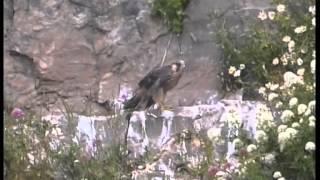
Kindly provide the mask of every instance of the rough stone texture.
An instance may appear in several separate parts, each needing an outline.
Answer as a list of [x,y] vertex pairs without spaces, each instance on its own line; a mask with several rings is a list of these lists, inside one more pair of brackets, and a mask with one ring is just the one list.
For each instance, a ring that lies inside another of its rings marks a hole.
[[[171,37],[161,20],[150,16],[150,8],[145,0],[96,0],[92,1],[80,0],[4,0],[4,74],[5,102],[12,102],[14,106],[33,108],[45,107],[47,111],[61,106],[60,99],[64,99],[73,107],[73,111],[80,113],[87,113],[86,105],[90,104],[95,107],[100,103],[114,99],[119,92],[119,87],[123,85],[134,88],[138,80],[156,65],[160,63],[168,42]],[[258,0],[234,0],[230,1],[218,0],[214,1],[208,0],[195,1],[191,0],[186,10],[187,17],[184,22],[184,31],[180,37],[173,36],[171,44],[167,54],[166,63],[172,62],[178,59],[185,59],[187,67],[185,74],[176,88],[167,95],[168,103],[172,105],[189,105],[205,101],[214,94],[219,98],[221,85],[217,77],[221,52],[214,41],[214,33],[217,29],[217,19],[210,20],[208,14],[214,10],[226,13],[221,18],[231,19],[229,28],[244,30],[242,24],[257,15],[257,9],[268,8],[268,4]],[[103,113],[103,107],[95,113]]]

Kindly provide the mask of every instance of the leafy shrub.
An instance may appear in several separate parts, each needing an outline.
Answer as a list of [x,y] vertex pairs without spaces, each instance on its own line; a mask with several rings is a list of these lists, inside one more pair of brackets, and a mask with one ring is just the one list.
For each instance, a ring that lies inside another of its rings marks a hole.
[[[312,1],[301,2],[296,0],[273,0],[272,4],[276,5],[281,4],[285,4],[285,9],[282,13],[275,10],[266,11],[262,11],[257,15],[259,19],[250,26],[248,32],[239,40],[235,40],[236,35],[227,30],[223,22],[217,35],[218,42],[222,47],[224,54],[223,69],[220,74],[222,82],[225,84],[225,89],[229,91],[241,88],[252,90],[268,82],[279,81],[284,73],[288,71],[296,72],[298,68],[305,68],[306,71],[310,69],[309,63],[312,61],[312,51],[315,47],[315,24],[315,17],[309,10],[309,5],[316,3]],[[303,60],[303,66],[296,66],[298,58]],[[310,81],[311,76],[305,75],[305,80]],[[283,41],[284,37],[290,37],[287,43]],[[294,31],[304,30],[304,27],[306,31],[302,33],[297,33]],[[291,47],[288,53],[288,45]]]
[[163,18],[164,21],[168,26],[171,31],[178,34],[181,34],[183,29],[183,20],[185,16],[185,15],[184,11],[187,6],[189,2],[189,0],[154,0],[152,4],[152,11],[153,15],[159,16]]
[[[225,54],[225,63],[222,78],[231,88],[252,88],[260,93],[264,101],[257,108],[256,120],[257,124],[256,131],[253,136],[239,126],[233,131],[238,132],[232,134],[231,141],[237,148],[233,158],[234,162],[232,170],[221,174],[232,179],[276,179],[280,180],[289,179],[315,179],[315,97],[315,1],[274,0],[275,10],[263,10],[257,13],[258,22],[254,24],[241,44],[230,39],[232,34],[224,29],[219,32],[218,37]],[[228,118],[227,125],[231,122],[238,122],[238,115],[233,115]]]
[[120,177],[127,175],[128,171],[127,165],[125,160],[119,143],[114,143],[106,147],[101,139],[96,139],[92,144],[88,144],[83,137],[78,135],[75,131],[66,131],[69,129],[77,129],[73,126],[77,124],[75,123],[72,114],[67,115],[69,118],[65,128],[56,121],[49,121],[30,113],[24,112],[18,108],[14,108],[11,114],[4,112],[4,157],[5,175],[6,179],[71,179],[120,179]]

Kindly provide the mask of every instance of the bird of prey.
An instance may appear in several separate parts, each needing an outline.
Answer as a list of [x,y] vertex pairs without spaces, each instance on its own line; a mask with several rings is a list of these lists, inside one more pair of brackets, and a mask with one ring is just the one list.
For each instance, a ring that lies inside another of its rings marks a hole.
[[138,84],[138,88],[136,89],[133,97],[124,103],[124,109],[127,110],[135,110],[133,111],[145,110],[155,104],[159,105],[161,110],[166,109],[164,102],[167,92],[175,87],[180,79],[183,73],[185,66],[185,62],[182,60],[165,66],[155,68],[144,77]]

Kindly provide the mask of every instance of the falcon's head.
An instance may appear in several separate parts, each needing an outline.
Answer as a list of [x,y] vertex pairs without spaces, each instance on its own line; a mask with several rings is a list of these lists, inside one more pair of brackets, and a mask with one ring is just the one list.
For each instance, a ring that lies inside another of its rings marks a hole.
[[171,64],[171,70],[175,73],[182,73],[185,67],[185,62],[182,60],[178,60],[180,61]]

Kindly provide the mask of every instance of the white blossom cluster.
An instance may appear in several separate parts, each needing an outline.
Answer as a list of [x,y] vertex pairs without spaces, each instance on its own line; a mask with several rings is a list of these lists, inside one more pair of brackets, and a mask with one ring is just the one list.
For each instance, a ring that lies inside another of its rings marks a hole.
[[[290,27],[291,29],[285,34],[280,39],[284,45],[283,51],[279,54],[270,59],[269,65],[279,68],[286,68],[278,78],[275,78],[258,89],[258,91],[263,97],[267,101],[277,108],[276,111],[279,112],[279,122],[277,113],[274,113],[275,117],[269,108],[264,104],[257,105],[256,118],[257,122],[256,131],[254,135],[254,143],[246,146],[245,142],[239,136],[232,141],[236,149],[242,150],[241,147],[246,147],[245,151],[252,154],[248,154],[249,159],[245,159],[241,164],[241,168],[236,169],[234,172],[239,175],[245,174],[248,170],[245,164],[252,163],[250,155],[260,155],[263,163],[269,165],[276,163],[277,149],[273,152],[263,152],[263,146],[271,140],[274,133],[280,148],[280,153],[286,153],[285,147],[296,141],[304,134],[305,128],[309,130],[314,128],[316,119],[314,115],[315,107],[315,100],[307,101],[298,93],[305,93],[313,93],[315,90],[315,82],[310,81],[310,74],[312,79],[316,70],[315,61],[316,51],[300,42],[302,38],[306,37],[315,26],[315,19],[316,7],[313,5],[309,7],[307,16],[307,23],[297,23]],[[289,18],[289,13],[286,12],[287,7],[283,4],[278,4],[275,11],[262,10],[258,12],[257,17],[260,21],[272,20],[275,22],[283,17],[284,19]],[[238,124],[242,123],[241,118],[237,115],[235,110],[228,113],[225,121],[229,124]],[[304,150],[311,152],[315,151],[315,143],[309,139],[304,139]],[[240,77],[241,69],[231,65],[229,69],[229,74],[235,77]],[[281,180],[285,180],[280,171],[276,171],[272,175],[274,179]],[[262,66],[267,71],[265,67],[269,67],[267,63]]]
[[274,163],[275,161],[275,155],[273,153],[269,153],[265,155],[260,159],[264,162],[264,163],[270,165]]
[[265,142],[268,140],[268,137],[266,133],[262,130],[257,130],[254,137],[258,144]]
[[279,180],[285,180],[285,179],[282,175],[280,171],[275,171],[273,175],[273,178]]
[[[278,127],[278,142],[280,146],[280,151],[283,151],[284,148],[287,143],[295,138],[298,132],[296,129],[289,127],[290,128],[285,128],[285,126],[280,126]],[[282,128],[280,129],[279,129],[280,127]]]
[[260,129],[264,130],[275,127],[276,123],[275,125],[274,119],[272,113],[268,107],[264,104],[259,104],[257,107],[256,120],[257,118],[257,128]]
[[238,69],[234,66],[230,66],[228,70],[229,75],[231,75],[235,77],[240,77],[241,73],[241,70],[245,69],[245,64],[240,64],[239,68]]
[[252,152],[256,150],[257,150],[257,146],[253,144],[251,144],[247,146],[247,152],[251,153]]
[[314,142],[307,142],[305,146],[305,150],[310,151],[314,151],[316,147]]
[[218,141],[221,136],[221,128],[220,128],[213,127],[207,130],[207,135],[210,140],[214,142]]
[[284,110],[282,113],[280,119],[283,120],[281,121],[285,123],[291,120],[292,117],[294,117],[294,113],[290,110]]

